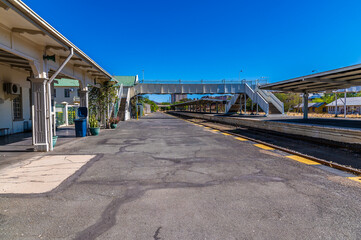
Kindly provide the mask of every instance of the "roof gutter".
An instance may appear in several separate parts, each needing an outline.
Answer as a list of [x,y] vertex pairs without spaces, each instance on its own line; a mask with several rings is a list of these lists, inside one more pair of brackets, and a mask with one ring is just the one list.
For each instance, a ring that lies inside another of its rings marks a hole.
[[2,2],[11,8],[33,24],[46,33],[60,44],[69,49],[73,48],[75,54],[93,66],[101,72],[110,79],[113,77],[82,51],[66,38],[59,32],[43,19],[30,8],[26,4],[19,0],[0,0]]

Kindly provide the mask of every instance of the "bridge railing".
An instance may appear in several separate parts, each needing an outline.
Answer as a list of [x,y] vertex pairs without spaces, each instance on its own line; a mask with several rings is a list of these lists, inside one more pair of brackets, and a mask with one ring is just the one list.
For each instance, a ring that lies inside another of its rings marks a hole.
[[244,79],[240,80],[229,80],[225,79],[217,80],[184,80],[178,79],[180,80],[139,80],[140,85],[141,84],[239,84],[246,83],[251,86],[261,85],[266,84],[268,83],[267,79],[248,80]]

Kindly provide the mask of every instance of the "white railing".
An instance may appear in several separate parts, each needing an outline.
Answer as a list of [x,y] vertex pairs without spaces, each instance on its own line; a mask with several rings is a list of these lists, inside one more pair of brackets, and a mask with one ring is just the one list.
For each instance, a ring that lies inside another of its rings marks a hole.
[[283,115],[284,113],[284,103],[277,98],[272,92],[266,90],[262,90],[258,88],[257,90],[257,94],[258,93],[270,103],[272,103]]
[[254,91],[248,84],[245,84],[245,93],[251,98],[252,102],[258,104],[258,105],[268,116],[269,110],[269,105],[267,101],[259,93]]
[[225,111],[227,114],[230,109],[236,102],[240,95],[238,94],[234,94],[229,102],[227,103]]

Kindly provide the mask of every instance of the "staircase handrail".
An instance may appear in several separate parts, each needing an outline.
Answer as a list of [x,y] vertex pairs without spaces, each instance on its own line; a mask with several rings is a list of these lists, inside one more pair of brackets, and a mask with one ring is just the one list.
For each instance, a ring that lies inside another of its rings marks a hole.
[[231,99],[230,102],[229,100],[226,106],[226,112],[228,112],[232,105],[235,104],[235,103],[237,100],[239,96],[239,94],[234,94]]
[[258,87],[257,91],[260,95],[267,99],[267,101],[272,102],[272,103],[283,115],[284,111],[284,103],[277,98],[272,92],[265,90],[259,89]]
[[269,105],[266,99],[261,95],[257,92],[255,92],[246,82],[245,84],[245,91],[247,95],[251,98],[252,102],[253,102],[259,105],[259,106],[268,116],[269,110]]

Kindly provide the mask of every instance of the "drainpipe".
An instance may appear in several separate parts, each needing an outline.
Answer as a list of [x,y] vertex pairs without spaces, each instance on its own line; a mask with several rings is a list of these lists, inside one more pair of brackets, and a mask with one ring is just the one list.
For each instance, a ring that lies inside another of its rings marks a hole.
[[62,71],[65,66],[70,60],[74,54],[74,50],[71,46],[70,51],[70,53],[68,57],[66,59],[48,81],[47,83],[48,97],[48,109],[49,127],[49,148],[51,152],[53,149],[53,143],[52,145],[53,139],[53,130],[52,132],[53,123],[51,113],[51,84],[57,75]]

